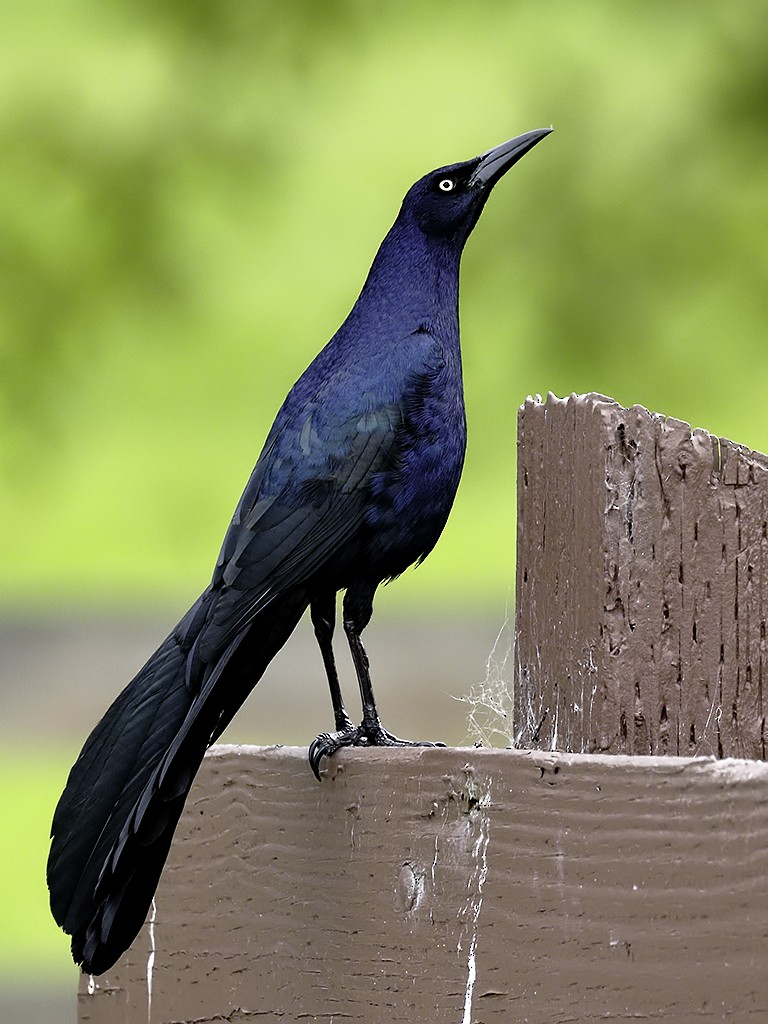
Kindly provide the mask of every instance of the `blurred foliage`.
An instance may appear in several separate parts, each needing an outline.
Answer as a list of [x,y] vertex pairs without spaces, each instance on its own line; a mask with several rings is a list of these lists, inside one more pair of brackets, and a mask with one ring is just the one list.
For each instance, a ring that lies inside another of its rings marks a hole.
[[373,4],[358,0],[269,4],[253,0],[45,2],[3,6],[0,70],[2,269],[0,276],[0,465],[2,469],[3,603],[6,608],[101,602],[186,602],[205,584],[230,515],[284,392],[345,316],[409,183],[432,167],[475,154],[518,132],[552,123],[558,131],[502,181],[467,249],[462,282],[462,318],[470,444],[465,477],[446,535],[424,568],[397,585],[383,604],[443,605],[468,601],[502,610],[512,584],[515,416],[527,393],[595,390],[681,418],[767,450],[768,424],[759,396],[768,390],[768,187],[768,8],[761,2],[626,0]]
[[[53,923],[48,906],[45,877],[51,817],[70,763],[69,752],[64,749],[38,748],[34,758],[20,745],[0,749],[0,809],[4,826],[0,843],[0,877],[4,880],[0,905],[0,998],[6,990],[22,986],[44,991],[57,983],[67,985],[70,991],[75,991],[77,972],[69,955],[69,940]],[[19,769],[23,770],[23,786],[19,780]]]

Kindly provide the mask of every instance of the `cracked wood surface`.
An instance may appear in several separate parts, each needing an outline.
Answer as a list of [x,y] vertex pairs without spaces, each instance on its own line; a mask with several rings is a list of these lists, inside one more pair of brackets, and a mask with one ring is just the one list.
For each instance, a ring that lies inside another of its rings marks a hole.
[[304,748],[217,747],[207,756],[189,800],[157,894],[154,920],[118,965],[91,988],[83,977],[78,1007],[80,1024],[332,1021],[455,1024],[662,1021],[671,1024],[768,1020],[768,903],[764,886],[768,871],[768,764],[702,758],[601,756],[473,749],[351,750],[334,757],[320,786],[311,777]]
[[579,751],[765,758],[766,593],[768,589],[768,457],[638,406],[626,409],[604,396],[590,395],[528,400],[520,409],[518,423],[518,541],[516,607],[515,738],[519,746]]

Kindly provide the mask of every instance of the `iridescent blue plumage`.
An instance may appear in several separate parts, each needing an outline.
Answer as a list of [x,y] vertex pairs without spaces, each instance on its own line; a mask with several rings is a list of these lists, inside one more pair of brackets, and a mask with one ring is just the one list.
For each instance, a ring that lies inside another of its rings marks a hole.
[[[409,189],[397,218],[378,251],[359,298],[344,323],[295,384],[280,409],[224,539],[211,584],[95,727],[72,771],[54,816],[48,874],[53,917],[72,937],[73,958],[90,974],[104,973],[133,940],[146,915],[189,789],[206,748],[223,730],[305,612],[310,609],[331,692],[336,731],[320,735],[310,747],[310,763],[318,779],[320,760],[346,745],[406,744],[384,730],[379,719],[360,635],[370,619],[375,588],[427,555],[441,534],[458,488],[466,442],[458,316],[459,264],[463,247],[496,180],[549,131],[524,134],[478,158],[431,172]],[[343,620],[360,687],[363,712],[361,725],[353,726],[342,703],[331,644],[337,592],[344,591]]]

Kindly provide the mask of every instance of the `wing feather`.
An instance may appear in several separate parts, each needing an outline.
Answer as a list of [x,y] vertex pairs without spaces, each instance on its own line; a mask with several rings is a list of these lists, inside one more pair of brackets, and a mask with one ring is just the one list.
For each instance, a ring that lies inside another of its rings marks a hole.
[[[364,525],[370,476],[397,461],[397,431],[403,415],[399,406],[393,403],[349,417],[345,423],[332,422],[332,437],[308,416],[295,447],[288,432],[280,435],[259,460],[222,547],[213,585],[219,590],[210,608],[210,618],[196,645],[195,656],[209,663],[269,604],[290,589],[307,581],[356,539]],[[276,459],[282,460],[276,473]]]

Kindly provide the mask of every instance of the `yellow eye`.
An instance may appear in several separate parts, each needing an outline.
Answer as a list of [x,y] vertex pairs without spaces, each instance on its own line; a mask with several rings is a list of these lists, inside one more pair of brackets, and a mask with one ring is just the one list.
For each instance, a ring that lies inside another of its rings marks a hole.
[[454,180],[448,178],[444,178],[439,182],[438,186],[441,191],[448,192],[453,190],[455,186]]

